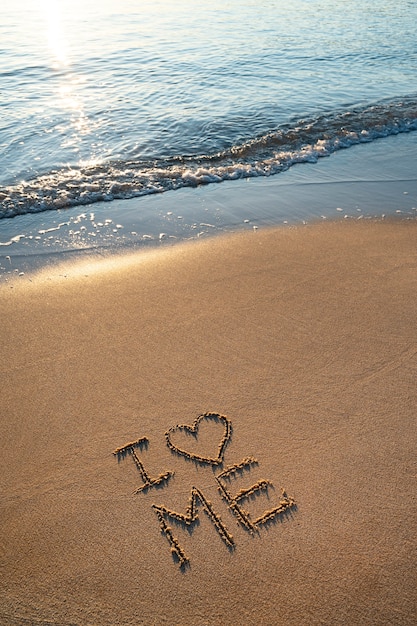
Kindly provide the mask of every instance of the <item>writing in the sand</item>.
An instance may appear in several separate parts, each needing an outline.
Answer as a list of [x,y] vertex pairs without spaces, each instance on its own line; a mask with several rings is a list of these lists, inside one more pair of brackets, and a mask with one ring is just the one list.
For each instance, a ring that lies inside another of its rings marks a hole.
[[[278,503],[253,520],[245,505],[252,498],[266,492],[273,484],[268,480],[263,479],[248,487],[233,494],[231,481],[259,463],[254,457],[248,457],[232,465],[223,468],[223,461],[226,448],[230,442],[232,433],[232,424],[229,418],[217,413],[206,413],[198,416],[191,425],[179,424],[169,429],[165,434],[166,444],[172,453],[183,457],[201,466],[210,466],[214,469],[213,478],[221,497],[240,526],[252,535],[259,532],[259,528],[296,509],[295,500],[283,489]],[[151,504],[156,515],[162,533],[168,541],[174,559],[182,569],[189,565],[189,559],[169,524],[169,519],[191,530],[199,519],[199,511],[203,510],[214,526],[220,538],[229,550],[234,550],[236,543],[225,523],[201,489],[191,485],[188,505],[185,512],[177,512],[159,504]],[[151,476],[146,469],[141,458],[141,452],[147,449],[149,442],[148,437],[142,437],[116,449],[113,453],[120,460],[130,457],[138,470],[142,483],[135,491],[134,494],[145,493],[156,486],[165,487],[175,473],[167,470],[155,477]],[[209,424],[223,427],[223,433],[215,454],[210,456],[200,452],[191,452],[177,443],[177,436],[183,434],[191,435],[197,440],[200,425],[207,427]]]

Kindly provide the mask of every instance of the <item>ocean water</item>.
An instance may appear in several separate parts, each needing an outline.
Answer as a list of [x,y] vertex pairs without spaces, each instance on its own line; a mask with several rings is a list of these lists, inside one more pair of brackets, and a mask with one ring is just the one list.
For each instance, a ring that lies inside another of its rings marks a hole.
[[138,196],[207,183],[277,174],[297,163],[311,162],[350,146],[417,129],[417,2],[408,0],[274,0],[175,0],[49,0],[3,0],[0,34],[0,218]]

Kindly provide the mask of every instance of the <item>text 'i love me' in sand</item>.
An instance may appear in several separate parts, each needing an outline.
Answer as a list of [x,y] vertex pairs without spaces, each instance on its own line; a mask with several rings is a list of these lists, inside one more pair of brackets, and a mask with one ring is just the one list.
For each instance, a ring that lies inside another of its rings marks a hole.
[[[191,425],[179,424],[170,428],[165,434],[166,444],[172,453],[194,463],[199,467],[213,467],[213,484],[241,528],[253,535],[262,527],[282,516],[287,515],[296,509],[295,500],[283,489],[277,504],[254,519],[245,508],[252,497],[267,493],[272,484],[269,480],[263,479],[246,488],[233,493],[232,482],[259,463],[256,458],[248,457],[224,468],[223,462],[226,449],[232,438],[232,424],[230,419],[218,413],[207,412],[198,416]],[[191,484],[189,501],[185,512],[177,512],[168,508],[162,504],[152,504],[161,532],[168,541],[174,559],[182,569],[189,565],[189,559],[179,541],[175,536],[169,522],[173,521],[191,530],[199,519],[199,511],[203,510],[214,526],[221,540],[229,550],[233,551],[237,543],[211,502],[201,490]],[[149,445],[149,439],[143,436],[116,449],[113,453],[121,461],[129,456],[133,460],[141,479],[141,484],[134,489],[134,494],[146,493],[153,488],[173,487],[171,480],[174,476],[174,471],[167,470],[154,477],[149,474],[142,459]],[[207,431],[212,427],[215,432],[223,432],[218,445],[209,450],[197,448],[194,443],[198,443],[200,428],[204,426]],[[190,436],[193,440],[190,447]]]

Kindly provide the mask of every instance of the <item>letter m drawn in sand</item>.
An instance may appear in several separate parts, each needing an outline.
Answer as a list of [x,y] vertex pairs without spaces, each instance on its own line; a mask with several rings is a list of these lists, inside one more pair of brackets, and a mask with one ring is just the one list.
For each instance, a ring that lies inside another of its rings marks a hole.
[[152,505],[159,520],[161,531],[166,537],[171,547],[171,551],[174,558],[178,560],[180,567],[185,567],[189,564],[189,560],[180,544],[173,534],[171,527],[168,526],[167,520],[171,519],[184,525],[189,528],[192,528],[198,519],[198,504],[200,504],[209,518],[223,542],[229,549],[233,550],[235,546],[234,538],[230,533],[218,514],[215,511],[211,503],[198,488],[192,487],[189,503],[185,514],[178,513],[163,506]]

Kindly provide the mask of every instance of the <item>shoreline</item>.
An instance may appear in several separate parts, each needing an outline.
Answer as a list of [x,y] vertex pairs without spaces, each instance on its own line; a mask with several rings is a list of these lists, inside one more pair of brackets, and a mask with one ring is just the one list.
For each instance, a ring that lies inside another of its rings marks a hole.
[[[102,260],[88,269],[82,262],[68,266],[66,279],[47,269],[32,281],[18,281],[13,289],[1,285],[2,405],[1,437],[3,586],[0,592],[0,621],[15,625],[37,620],[77,624],[235,624],[337,624],[414,623],[417,598],[415,583],[416,504],[415,483],[417,336],[414,320],[417,316],[417,220],[344,221],[267,229]],[[157,511],[167,523],[165,508],[177,515],[168,525],[191,565],[182,570]],[[234,505],[248,511],[256,532],[245,529]],[[284,512],[273,514],[269,525],[256,521],[288,502]],[[220,477],[227,468],[236,469],[234,476]],[[225,417],[196,419],[207,412]],[[218,489],[222,479],[231,501]],[[130,445],[127,456],[113,454]],[[133,448],[145,472],[133,459]]]
[[[413,213],[405,217],[403,213],[346,220],[342,216],[327,220],[315,220],[310,223],[271,225],[253,229],[221,232],[202,239],[189,239],[171,242],[166,240],[158,246],[151,242],[140,247],[134,246],[117,249],[88,251],[84,254],[71,250],[44,255],[37,262],[29,257],[23,271],[14,270],[0,277],[0,289],[4,294],[8,288],[24,293],[26,289],[56,286],[67,281],[76,281],[84,278],[92,281],[99,280],[104,276],[110,276],[120,272],[134,271],[143,264],[147,266],[166,262],[168,258],[176,259],[189,251],[198,256],[200,250],[206,252],[212,247],[219,246],[223,249],[243,239],[269,238],[275,233],[285,238],[287,231],[290,238],[292,232],[326,229],[329,233],[343,233],[343,229],[349,230],[349,223],[354,228],[356,224],[363,224],[370,228],[386,224],[386,229],[417,224],[417,216]],[[27,257],[21,256],[22,262]]]
[[180,190],[134,199],[101,203],[1,220],[0,225],[0,280],[44,266],[53,265],[61,257],[98,257],[114,253],[169,246],[188,240],[206,239],[224,233],[341,219],[357,220],[391,215],[413,220],[417,215],[417,179],[415,173],[417,158],[416,133],[409,133],[355,146],[338,152],[313,164],[300,164],[272,177],[240,180]]

